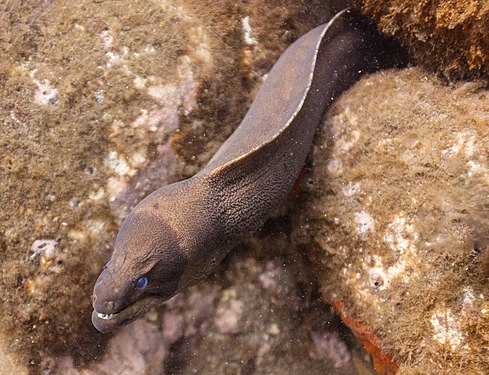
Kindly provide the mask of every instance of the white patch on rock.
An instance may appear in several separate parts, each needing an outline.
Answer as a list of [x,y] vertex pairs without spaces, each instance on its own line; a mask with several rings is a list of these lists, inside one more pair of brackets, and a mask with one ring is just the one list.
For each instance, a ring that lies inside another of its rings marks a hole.
[[356,228],[357,232],[360,236],[365,237],[367,236],[369,232],[373,232],[374,230],[374,220],[371,215],[364,211],[360,211],[362,212],[358,212],[354,213],[355,222],[356,224]]
[[176,84],[170,84],[159,86],[153,86],[148,88],[148,94],[162,104],[167,108],[175,106],[182,106],[187,116],[196,105],[196,97],[198,85],[193,72],[190,59],[187,55],[180,58],[181,62],[177,69],[176,75],[177,75],[180,81]]
[[164,326],[163,334],[165,339],[171,342],[175,342],[179,339],[184,336],[185,328],[185,321],[183,316],[179,314],[175,314],[172,310],[165,312],[163,316],[163,328]]
[[360,182],[356,182],[354,183],[350,182],[343,188],[343,192],[346,197],[352,197],[356,195],[360,192],[361,188],[361,184]]
[[332,119],[333,125],[333,136],[336,140],[335,145],[334,143],[331,159],[327,167],[328,173],[333,177],[339,177],[343,172],[343,159],[348,155],[350,151],[360,139],[361,135],[360,131],[354,130],[346,134],[342,132],[344,122],[345,123],[356,124],[358,120],[357,116],[351,114],[349,108],[346,108],[343,112]]
[[117,196],[121,195],[125,190],[127,187],[127,182],[120,178],[114,177],[109,177],[107,183],[107,193],[109,196],[109,202],[114,202],[117,198]]
[[313,341],[315,351],[310,355],[314,359],[321,360],[327,357],[332,363],[335,368],[348,368],[352,366],[352,359],[350,351],[345,343],[336,331],[330,332],[311,332],[310,335]]
[[177,130],[179,125],[179,111],[182,107],[186,116],[196,107],[197,84],[188,59],[183,59],[182,65],[178,68],[178,73],[182,81],[176,84],[170,84],[158,86],[150,86],[146,92],[163,106],[159,109],[148,111],[145,109],[141,109],[142,115],[135,120],[132,125],[134,127],[145,127],[154,132],[163,127],[162,131],[169,132]]
[[[390,249],[394,251],[393,255],[397,256],[397,260],[389,267],[384,267],[384,262],[382,257],[378,255],[366,256],[362,267],[366,274],[370,290],[387,290],[394,279],[401,279],[403,283],[408,283],[412,277],[416,276],[416,273],[406,272],[413,259],[417,259],[415,255],[417,251],[414,241],[418,238],[418,233],[414,231],[414,226],[408,223],[401,213],[395,217],[393,221],[387,225],[386,233],[384,239]],[[350,282],[355,282],[355,278],[350,280]]]
[[99,190],[93,191],[89,194],[89,199],[93,200],[94,201],[98,201],[104,198],[105,196],[105,190],[102,188],[97,189]]
[[83,203],[80,198],[76,197],[74,197],[70,199],[68,203],[68,207],[73,210],[74,210],[80,207]]
[[[353,130],[352,132],[348,134],[349,138],[345,139],[342,139],[338,144],[338,151],[342,153],[343,154],[347,154],[353,148],[360,138],[361,133],[357,130]],[[356,116],[350,116],[349,121],[352,124],[357,122],[357,120]]]
[[147,45],[144,50],[145,53],[148,54],[154,54],[156,52],[156,48],[152,45]]
[[42,105],[50,105],[55,104],[58,100],[59,96],[59,92],[55,87],[50,84],[48,80],[44,80],[43,82],[37,81],[39,80],[34,80],[34,82],[37,86],[37,89],[35,93],[35,103]]
[[260,282],[263,288],[269,290],[274,290],[277,286],[277,285],[274,272],[273,272],[269,270],[259,275],[258,279]]
[[487,169],[479,163],[472,160],[471,160],[466,163],[466,165],[468,170],[467,173],[467,177],[471,177],[475,175],[482,175],[486,177],[487,177],[488,173]]
[[97,103],[98,103],[102,102],[105,98],[105,96],[103,92],[104,91],[95,91],[94,94],[95,99]]
[[384,240],[389,246],[392,250],[400,253],[404,253],[412,243],[411,239],[408,238],[408,236],[415,240],[416,240],[418,236],[414,229],[413,225],[406,223],[406,219],[401,215],[395,216],[395,218],[392,222],[388,224]]
[[455,139],[453,144],[450,148],[442,150],[442,154],[447,158],[451,158],[459,155],[469,160],[466,162],[467,174],[468,177],[480,176],[489,182],[489,169],[484,164],[480,162],[480,158],[474,158],[477,149],[476,144],[476,136],[467,131],[454,134]]
[[40,258],[40,265],[44,267],[44,269],[55,273],[59,273],[62,271],[64,258],[63,254],[59,250],[57,241],[53,239],[41,239],[39,240],[35,240],[31,246],[31,251],[34,253],[31,255],[31,259],[36,258],[39,254]]
[[86,231],[74,229],[70,229],[68,233],[68,236],[72,241],[82,243],[87,241],[88,237]]
[[203,64],[211,66],[213,61],[212,53],[210,51],[210,44],[208,35],[202,27],[198,27],[195,31],[197,35],[196,41],[200,39],[201,43],[198,43],[193,51],[196,57],[202,60]]
[[223,297],[221,301],[220,306],[217,308],[214,320],[214,323],[219,332],[225,334],[235,334],[239,332],[239,322],[242,316],[243,312],[243,302],[236,299],[236,289],[228,289],[223,292]]
[[31,251],[34,253],[31,255],[31,259],[33,259],[37,256],[42,254],[48,257],[52,257],[57,251],[57,246],[58,242],[56,240],[52,239],[41,239],[39,240],[35,240],[31,246]]
[[257,44],[257,40],[254,38],[252,29],[251,28],[249,21],[250,21],[249,16],[243,17],[242,20],[243,37],[245,44],[246,44],[250,46],[255,45]]
[[105,50],[110,49],[113,45],[113,37],[110,33],[108,29],[101,31],[100,35],[103,41],[103,46]]
[[475,138],[474,136],[470,136],[470,138],[466,141],[464,151],[465,151],[464,153],[466,158],[470,158],[473,156],[475,149],[474,142],[475,144]]
[[461,331],[458,323],[455,319],[452,313],[449,309],[443,308],[438,308],[433,314],[430,320],[434,331],[433,339],[445,347],[446,347],[453,351],[457,350],[460,346],[464,339],[463,335]]
[[343,172],[343,166],[341,160],[337,158],[333,158],[328,164],[327,168],[328,172],[332,177],[336,177],[340,176]]
[[266,331],[269,334],[273,336],[275,336],[281,333],[281,331],[279,327],[276,323],[273,323],[269,325]]
[[134,80],[134,84],[136,88],[141,90],[145,88],[146,86],[147,79],[145,79],[139,76],[135,76]]
[[120,155],[115,151],[111,151],[106,159],[104,164],[117,175],[122,176],[130,176],[134,175],[135,171],[129,165],[126,158],[124,156]]
[[406,260],[402,258],[397,261],[395,265],[391,266],[386,269],[383,264],[383,261],[381,257],[377,255],[373,255],[374,266],[367,269],[367,273],[370,285],[372,289],[379,290],[385,290],[389,288],[391,281],[395,278],[403,276],[405,270],[407,265]]
[[464,288],[464,291],[462,297],[462,313],[464,316],[468,315],[474,306],[474,302],[476,299],[473,288],[469,286]]
[[92,220],[88,220],[86,224],[86,227],[91,236],[92,236],[99,238],[101,234],[105,232],[106,228],[106,224],[101,220],[93,219]]
[[469,159],[474,156],[475,148],[474,144],[475,142],[475,136],[467,132],[459,132],[453,135],[455,138],[453,144],[450,148],[442,150],[443,155],[450,158],[454,156],[458,155],[462,153],[465,158]]
[[134,151],[129,156],[129,160],[130,164],[133,168],[137,168],[143,165],[146,160],[146,156],[142,152]]

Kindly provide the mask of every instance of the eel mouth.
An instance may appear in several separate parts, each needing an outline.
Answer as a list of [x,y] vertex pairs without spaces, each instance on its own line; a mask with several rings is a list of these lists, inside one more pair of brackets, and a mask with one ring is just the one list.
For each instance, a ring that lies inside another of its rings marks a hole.
[[98,318],[105,320],[111,320],[115,318],[118,314],[119,313],[107,314],[99,313],[94,310],[96,313]]
[[92,323],[96,329],[102,332],[108,332],[116,329],[136,319],[141,317],[153,306],[163,303],[165,300],[153,296],[149,296],[140,300],[117,312],[107,314],[105,313],[101,313],[94,309],[92,313]]

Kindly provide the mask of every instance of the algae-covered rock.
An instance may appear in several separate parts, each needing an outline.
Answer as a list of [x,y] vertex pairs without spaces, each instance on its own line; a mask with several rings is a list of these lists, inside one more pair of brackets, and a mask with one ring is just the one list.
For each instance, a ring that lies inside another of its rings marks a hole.
[[[264,75],[287,45],[311,28],[329,19],[336,12],[319,0],[306,3],[291,1],[170,1],[60,1],[29,2],[11,0],[0,3],[0,173],[0,244],[2,271],[0,282],[2,317],[0,321],[0,372],[64,373],[125,371],[157,373],[180,339],[192,337],[192,320],[179,323],[175,312],[161,330],[159,325],[162,314],[151,315],[152,323],[140,323],[124,330],[108,343],[110,336],[97,333],[90,322],[92,288],[98,274],[111,252],[111,246],[121,220],[140,199],[158,187],[191,175],[200,169],[239,123]],[[244,314],[239,302],[223,302],[217,316],[221,316],[229,309],[235,312],[231,320],[217,324],[219,331],[232,335],[238,328],[235,322]],[[303,338],[308,337],[307,345],[317,341],[321,348],[319,356],[324,359],[331,340],[326,331],[318,331],[313,338],[305,328]],[[218,293],[203,286],[202,298],[196,302],[183,297],[178,309],[189,310]],[[182,328],[186,333],[168,333]]]
[[433,71],[441,73],[450,78],[489,76],[489,2],[482,0],[459,1],[443,0],[429,1],[407,0],[357,0],[363,12],[373,19],[383,33],[395,37],[407,47],[418,63]]
[[[487,373],[487,279],[489,274],[487,242],[488,148],[488,95],[476,84],[447,87],[418,69],[367,77],[338,103],[329,116],[330,130],[325,130],[314,149],[312,178],[303,180],[301,196],[290,205],[304,208],[292,218],[293,230],[287,217],[272,221],[253,239],[227,259],[210,280],[181,295],[112,336],[99,334],[90,324],[90,296],[95,279],[111,252],[112,242],[122,219],[141,198],[159,186],[187,177],[199,170],[239,123],[263,77],[288,44],[314,26],[325,21],[344,4],[336,2],[334,10],[321,1],[218,1],[145,1],[74,1],[24,2],[13,0],[0,3],[0,131],[0,239],[1,263],[0,372],[60,374],[163,373],[223,373],[337,374],[370,373],[360,363],[363,355],[351,340],[339,336],[338,319],[319,298],[312,269],[319,274],[326,298],[340,308],[342,317],[368,345],[379,344],[374,359],[381,357],[403,373],[448,373],[454,368],[473,373]],[[477,3],[452,17],[447,6],[440,6],[436,26],[432,26],[432,6],[421,2],[415,14],[426,15],[424,27],[449,30],[444,34],[428,33],[407,23],[405,36],[420,62],[429,55],[433,69],[464,75],[488,70],[484,41],[477,43],[487,11]],[[379,3],[365,2],[365,10],[389,33],[401,36],[402,14],[409,15],[409,7],[392,7],[395,17],[378,17]],[[465,31],[469,52],[460,53],[461,44],[450,30]],[[313,237],[312,263],[304,258]],[[435,49],[438,39],[452,41]],[[418,48],[424,35],[430,37]]]
[[481,83],[464,83],[446,86],[432,75],[420,69],[408,69],[400,72],[381,72],[362,80],[334,104],[312,152],[312,174],[303,184],[308,200],[295,223],[297,241],[305,241],[310,235],[315,249],[312,256],[327,300],[339,307],[346,323],[360,322],[369,330],[359,333],[373,344],[378,340],[380,348],[378,356],[388,354],[392,361],[386,374],[393,374],[399,365],[399,374],[445,374],[452,373],[489,374],[489,359],[487,355],[489,324],[489,247],[489,94]]

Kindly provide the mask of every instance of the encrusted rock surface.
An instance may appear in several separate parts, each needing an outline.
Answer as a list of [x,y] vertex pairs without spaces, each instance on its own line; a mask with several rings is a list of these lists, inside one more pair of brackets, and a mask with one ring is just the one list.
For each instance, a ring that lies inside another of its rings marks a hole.
[[[163,319],[163,330],[143,321],[126,328],[112,339],[95,331],[90,322],[90,297],[94,281],[111,252],[111,245],[122,219],[141,198],[158,187],[191,175],[199,170],[239,123],[263,77],[286,46],[312,27],[329,19],[341,4],[332,10],[319,0],[310,2],[253,0],[241,2],[183,1],[31,1],[9,0],[0,3],[0,112],[1,120],[0,159],[0,245],[2,268],[0,279],[2,317],[0,321],[0,373],[90,371],[94,373],[112,370],[159,373],[175,342],[192,334],[169,333],[182,326],[187,330],[193,326],[191,321],[179,322],[178,313],[166,325],[164,316],[156,313],[153,319]],[[236,323],[245,315],[243,301],[237,299],[217,305],[216,317],[223,317],[228,310],[234,312],[233,318],[216,324],[218,331],[231,337],[243,328]],[[203,285],[182,298],[177,304],[181,312],[218,297],[222,279],[213,283],[215,290]],[[325,331],[311,331],[305,325],[303,338],[308,346],[318,342],[320,363],[332,342],[339,342],[340,352],[344,352],[344,344]]]
[[[110,254],[113,238],[122,219],[141,198],[159,186],[191,175],[200,169],[240,121],[262,79],[284,48],[300,35],[328,18],[345,4],[336,2],[332,10],[322,1],[222,1],[217,8],[213,1],[63,1],[25,2],[10,0],[0,3],[0,131],[0,231],[1,273],[0,373],[89,374],[177,373],[242,374],[372,374],[364,355],[319,296],[313,270],[319,275],[325,298],[339,307],[346,322],[358,321],[366,339],[379,339],[381,354],[390,355],[401,373],[487,373],[488,311],[489,251],[487,247],[488,143],[488,94],[476,83],[448,87],[419,70],[382,74],[364,80],[339,101],[327,118],[332,128],[321,135],[313,152],[312,175],[302,180],[300,198],[289,202],[294,215],[272,219],[263,230],[224,261],[209,282],[195,287],[112,336],[96,332],[90,322],[90,294],[97,275]],[[487,66],[475,59],[469,70]]]
[[442,0],[429,1],[411,0],[358,0],[357,2],[365,14],[372,18],[382,32],[395,37],[408,48],[419,64],[431,70],[450,78],[489,77],[489,11],[489,3],[484,0],[470,0],[464,1]]
[[344,315],[363,323],[380,342],[382,351],[390,354],[399,365],[399,374],[446,374],[450,373],[489,374],[487,350],[489,343],[489,246],[489,205],[489,92],[484,89],[485,82],[446,85],[427,72],[415,68],[397,72],[382,72],[364,79],[335,103],[317,140],[312,155],[312,172],[303,184],[308,200],[294,224],[297,242],[311,240],[316,250],[312,255],[327,300],[342,308]]

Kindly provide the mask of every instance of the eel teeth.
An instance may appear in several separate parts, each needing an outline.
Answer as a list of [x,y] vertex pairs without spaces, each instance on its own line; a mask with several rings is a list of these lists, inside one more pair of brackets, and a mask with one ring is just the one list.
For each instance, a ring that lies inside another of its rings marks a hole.
[[97,316],[102,319],[105,320],[110,320],[116,317],[118,315],[116,314],[108,314],[98,313],[97,311]]

